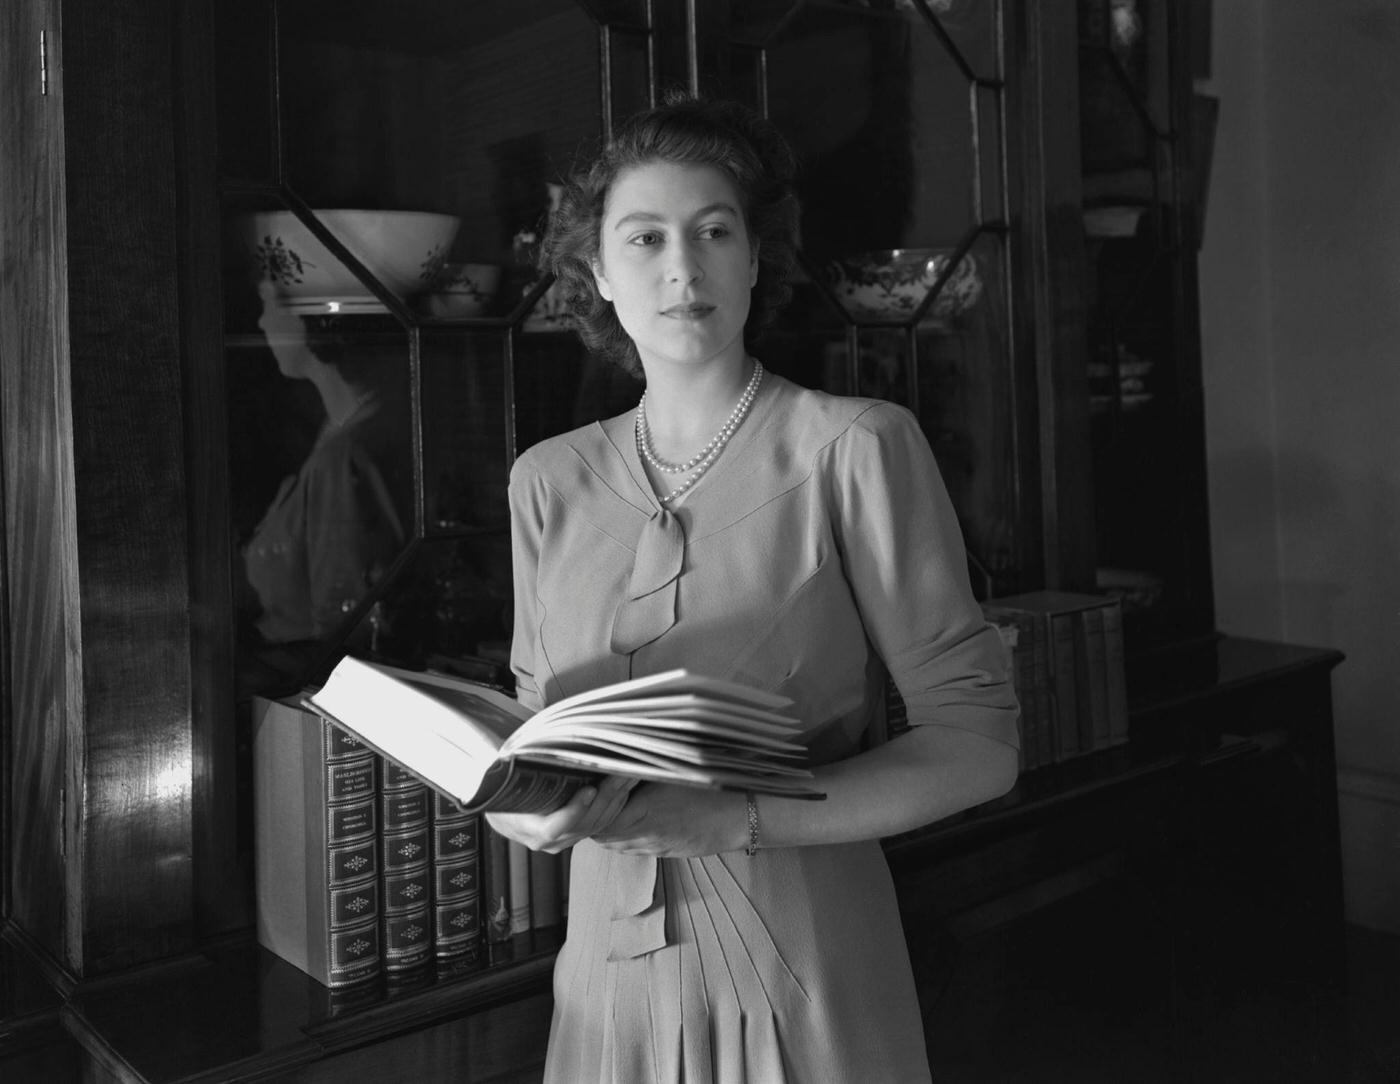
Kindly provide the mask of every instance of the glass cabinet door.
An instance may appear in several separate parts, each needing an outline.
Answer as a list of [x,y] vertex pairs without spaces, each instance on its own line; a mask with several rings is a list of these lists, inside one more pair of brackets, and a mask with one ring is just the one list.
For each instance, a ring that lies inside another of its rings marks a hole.
[[761,345],[765,364],[804,385],[892,400],[913,409],[927,434],[957,510],[983,593],[1008,593],[1039,573],[1037,544],[1035,496],[1019,479],[1031,477],[1028,440],[1018,425],[1023,398],[1034,400],[1034,377],[1014,363],[1010,247],[1003,5],[995,0],[851,0],[840,2],[762,0],[725,7],[725,46],[716,65],[721,91],[759,106],[789,136],[799,157],[803,252],[793,300],[777,330]]
[[1198,196],[1190,190],[1182,95],[1184,6],[1161,0],[1081,0],[1079,7],[1079,89],[1084,228],[1088,264],[1087,365],[1094,478],[1097,587],[1123,596],[1128,633],[1139,644],[1211,632],[1212,624],[1203,450],[1203,418],[1195,303],[1193,204]]
[[346,648],[408,666],[447,661],[487,678],[504,679],[512,612],[506,478],[516,453],[534,441],[635,403],[636,391],[589,360],[534,263],[556,186],[578,155],[599,143],[612,121],[653,101],[652,32],[646,0],[476,0],[468,5],[406,0],[218,0],[220,165],[224,211],[224,336],[239,695],[284,695],[320,678]]

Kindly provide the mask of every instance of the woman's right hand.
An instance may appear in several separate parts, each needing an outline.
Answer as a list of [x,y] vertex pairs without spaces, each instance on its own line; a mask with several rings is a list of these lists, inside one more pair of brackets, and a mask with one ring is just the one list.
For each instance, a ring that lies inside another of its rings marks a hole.
[[486,813],[487,821],[493,829],[535,851],[558,853],[571,847],[579,841],[607,828],[625,804],[637,780],[619,776],[608,776],[595,785],[582,786],[568,803],[549,814]]

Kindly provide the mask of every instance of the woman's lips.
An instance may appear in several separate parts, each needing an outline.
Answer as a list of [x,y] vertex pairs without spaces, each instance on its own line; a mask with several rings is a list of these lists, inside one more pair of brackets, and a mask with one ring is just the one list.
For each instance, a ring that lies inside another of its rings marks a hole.
[[715,310],[715,306],[701,303],[685,303],[670,307],[662,311],[663,316],[683,320],[694,320],[703,318]]

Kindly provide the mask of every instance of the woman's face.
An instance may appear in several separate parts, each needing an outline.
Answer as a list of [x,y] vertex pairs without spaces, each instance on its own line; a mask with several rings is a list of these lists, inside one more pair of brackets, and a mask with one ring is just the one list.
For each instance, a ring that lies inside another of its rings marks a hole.
[[757,279],[757,259],[744,223],[738,192],[726,174],[712,166],[658,162],[631,168],[618,176],[609,193],[600,230],[599,257],[593,272],[602,296],[613,303],[618,319],[635,344],[645,367],[658,362],[693,366],[716,358],[744,357],[743,328],[749,313],[751,290]]

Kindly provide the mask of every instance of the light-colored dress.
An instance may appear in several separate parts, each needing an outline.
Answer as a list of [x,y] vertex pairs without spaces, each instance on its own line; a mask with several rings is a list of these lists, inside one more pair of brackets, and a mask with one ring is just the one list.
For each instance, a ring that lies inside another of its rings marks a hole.
[[[969,592],[962,537],[926,440],[908,410],[885,402],[823,395],[767,374],[748,417],[708,473],[671,509],[656,500],[635,448],[631,413],[542,442],[520,457],[510,479],[517,604],[513,659],[521,699],[534,708],[591,687],[680,666],[783,693],[813,730],[809,745],[816,764],[858,753],[879,715],[885,666],[896,680],[913,724],[960,727],[1015,746],[1017,717],[998,639]],[[584,840],[573,850],[567,939],[558,956],[547,1080],[564,1084],[663,1082],[908,1084],[929,1078],[920,1014],[890,875],[878,841],[663,860],[619,855]]]

